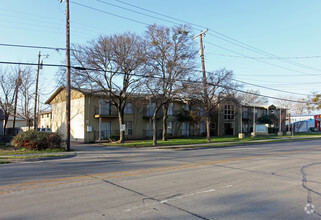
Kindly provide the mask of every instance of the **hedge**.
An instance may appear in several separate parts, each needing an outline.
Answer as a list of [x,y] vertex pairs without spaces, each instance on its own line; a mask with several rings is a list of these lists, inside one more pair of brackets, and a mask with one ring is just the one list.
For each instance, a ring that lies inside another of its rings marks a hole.
[[35,130],[30,130],[18,134],[12,139],[11,144],[14,146],[23,148],[27,149],[38,150],[53,149],[60,148],[61,146],[62,139],[60,134],[56,133],[48,132],[42,132]]

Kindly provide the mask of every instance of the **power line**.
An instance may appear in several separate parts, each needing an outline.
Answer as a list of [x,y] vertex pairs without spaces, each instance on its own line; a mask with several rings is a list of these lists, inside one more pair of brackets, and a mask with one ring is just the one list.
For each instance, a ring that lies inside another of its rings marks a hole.
[[[315,75],[313,74],[312,74],[300,71],[295,70],[290,68],[285,67],[275,64],[270,63],[259,59],[254,58],[250,58],[252,59],[259,62],[267,64],[273,66],[283,69],[288,70],[294,72],[301,73],[307,75]],[[244,56],[245,56],[244,54],[237,52],[234,51],[223,47],[213,43],[206,41],[205,41],[207,44],[223,49],[239,55]]]
[[[212,83],[206,83],[209,85],[226,88],[232,90],[243,93],[245,93],[259,96],[273,99],[278,100],[301,103],[306,103],[306,102],[281,98],[270,96],[263,95],[256,93],[251,92],[238,89],[219,85],[216,85]],[[71,66],[69,67],[79,71],[86,70],[92,71],[109,72],[113,72],[111,71],[98,69],[92,68],[87,68],[76,66]],[[14,62],[1,61],[0,60],[0,64],[17,65],[28,65],[35,66],[39,64],[34,63]],[[167,79],[163,77],[160,77],[148,75],[140,74],[132,74],[133,76],[146,78],[165,79]],[[43,66],[56,67],[62,67],[66,68],[68,66],[61,64],[42,64]],[[204,82],[199,81],[185,80],[176,80],[179,81],[193,83],[201,84]],[[117,71],[119,72],[114,72],[120,74],[126,74],[122,72]],[[273,89],[276,91],[278,90]]]
[[[197,27],[206,29],[207,27],[193,23],[189,22],[176,18],[160,13],[147,9],[141,7],[128,3],[118,0],[114,0],[116,1],[129,6],[145,11],[155,14],[168,18],[174,20],[188,24],[192,26],[196,26]],[[173,23],[175,22],[170,22]]]
[[270,88],[263,86],[250,83],[239,80],[233,79],[234,81],[241,82],[241,83],[251,85],[257,87],[266,89],[280,92],[291,94],[301,95],[304,96],[308,96],[308,94],[305,94],[293,92],[285,91],[283,90]]
[[111,6],[115,7],[128,11],[133,12],[137,14],[143,15],[149,17],[161,20],[167,22],[177,24],[181,24],[179,23],[178,23],[171,21],[165,19],[150,15],[143,13],[133,10],[120,6],[110,3],[100,0],[96,0],[96,1],[107,5],[111,5]]
[[96,11],[107,14],[117,17],[127,20],[141,24],[145,25],[145,26],[149,25],[149,24],[133,19],[118,15],[112,13],[99,9],[95,8],[79,3],[72,1],[69,2],[80,6],[83,7]]
[[243,56],[236,56],[224,54],[214,53],[213,54],[221,56],[236,58],[254,59],[266,59],[281,60],[298,59],[308,59],[321,58],[321,56],[305,56],[289,57],[259,57]]
[[[286,63],[312,70],[321,71],[320,69],[301,64],[287,59],[283,59],[280,57],[267,52],[240,41],[214,30],[215,29],[211,29],[210,31],[221,36],[223,36],[222,37],[209,33],[207,34],[209,35],[220,39],[230,43],[261,54],[266,55],[273,59],[273,58],[281,61]],[[207,27],[193,23],[180,19],[173,17],[141,7],[121,1],[122,0],[114,0],[116,1],[129,6],[145,11],[165,17],[177,21],[186,23],[192,26],[194,26],[202,28],[207,28]],[[142,14],[148,16],[163,20],[163,19],[149,15],[144,14],[133,10],[128,9],[112,4],[116,7],[118,7],[122,8],[126,10],[134,11],[136,13]],[[97,1],[102,2],[106,4],[111,4],[101,0],[97,0]],[[173,23],[176,23],[171,21],[165,20],[165,21]]]
[[43,46],[27,45],[14,44],[10,44],[0,43],[0,46],[13,47],[29,48],[36,49],[47,49],[59,51],[60,50],[66,50],[66,48],[59,48],[51,47]]

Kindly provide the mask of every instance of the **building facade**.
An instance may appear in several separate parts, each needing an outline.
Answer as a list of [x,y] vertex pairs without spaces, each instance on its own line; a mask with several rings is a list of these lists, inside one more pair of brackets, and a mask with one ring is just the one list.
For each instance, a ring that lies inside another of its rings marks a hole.
[[[71,90],[71,132],[71,141],[92,142],[99,140],[104,140],[114,135],[118,136],[121,128],[125,131],[125,139],[141,139],[152,138],[153,130],[152,117],[156,107],[154,102],[141,95],[127,102],[124,111],[124,124],[120,128],[119,123],[119,116],[115,107],[110,101],[102,96],[86,94],[85,92]],[[211,114],[211,136],[235,136],[242,132],[248,134],[252,132],[260,117],[266,115],[277,115],[281,112],[281,130],[285,132],[285,109],[278,109],[274,106],[244,105],[240,105],[236,100],[230,99],[220,104]],[[206,136],[206,124],[204,112],[202,108],[198,108],[190,104],[189,101],[175,100],[168,104],[166,131],[169,138],[189,136]],[[64,87],[60,87],[45,103],[51,105],[52,112],[43,114],[43,122],[39,122],[41,126],[50,127],[53,132],[60,132],[65,138],[66,128],[65,124],[66,106],[66,91]],[[157,135],[161,138],[162,131],[163,115],[163,111],[159,110],[157,114]],[[179,112],[187,112],[193,114],[194,120],[189,120],[188,117],[176,117]],[[269,126],[279,128],[280,124],[274,123]]]

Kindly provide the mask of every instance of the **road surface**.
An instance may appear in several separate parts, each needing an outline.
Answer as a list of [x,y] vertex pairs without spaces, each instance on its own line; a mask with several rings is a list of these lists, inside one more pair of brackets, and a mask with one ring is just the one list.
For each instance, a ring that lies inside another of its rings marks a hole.
[[76,157],[70,158],[0,165],[0,219],[321,219],[321,144],[320,140],[301,141],[271,143],[243,146],[189,150],[132,149],[94,145],[83,145],[73,146],[77,153]]

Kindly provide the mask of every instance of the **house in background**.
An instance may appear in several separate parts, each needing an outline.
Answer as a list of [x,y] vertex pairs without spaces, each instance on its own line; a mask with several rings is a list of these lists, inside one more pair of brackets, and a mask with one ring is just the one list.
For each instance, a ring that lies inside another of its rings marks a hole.
[[[28,126],[28,122],[25,118],[17,116],[15,120],[15,128],[27,128]],[[9,116],[9,118],[7,124],[7,128],[13,128],[13,124],[14,118],[13,116]]]
[[39,114],[38,121],[38,128],[42,131],[51,131],[52,129],[51,122],[52,124],[52,112],[50,111],[46,111],[48,112],[43,112]]

